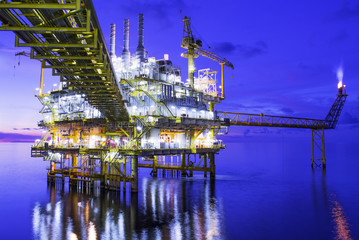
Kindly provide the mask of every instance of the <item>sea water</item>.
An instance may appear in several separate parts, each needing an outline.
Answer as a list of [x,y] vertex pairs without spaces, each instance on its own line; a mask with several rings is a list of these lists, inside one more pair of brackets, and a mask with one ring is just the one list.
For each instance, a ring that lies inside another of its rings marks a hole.
[[327,168],[310,168],[311,143],[306,141],[289,142],[285,141],[267,142],[244,141],[227,143],[227,148],[216,155],[216,179],[212,181],[201,174],[195,174],[194,178],[160,177],[156,179],[149,176],[147,172],[140,169],[139,191],[137,195],[126,192],[108,192],[97,190],[90,194],[69,190],[67,185],[48,186],[46,175],[48,163],[39,158],[30,158],[30,143],[0,143],[0,225],[1,239],[359,239],[359,201],[358,150],[355,144],[326,144]]

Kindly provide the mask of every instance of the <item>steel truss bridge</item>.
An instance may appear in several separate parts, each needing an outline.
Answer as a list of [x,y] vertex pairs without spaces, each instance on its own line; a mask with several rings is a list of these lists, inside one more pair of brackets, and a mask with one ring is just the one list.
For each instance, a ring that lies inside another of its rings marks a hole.
[[[224,125],[250,126],[271,127],[294,128],[312,129],[312,165],[321,166],[321,165],[325,167],[326,162],[325,157],[324,132],[325,129],[334,129],[336,126],[346,100],[347,96],[345,89],[343,94],[343,87],[340,88],[336,98],[328,114],[324,120],[317,119],[303,118],[257,114],[240,113],[230,112],[216,111],[216,115],[219,119],[228,120],[224,121]],[[319,155],[315,152],[319,152]]]
[[[109,55],[96,13],[91,0],[59,0],[23,1],[15,0],[10,2],[2,0],[0,3],[0,20],[2,23],[0,30],[5,31],[13,31],[15,34],[15,47],[31,47],[31,59],[37,59],[42,61],[42,68],[51,68],[54,76],[60,76],[61,82],[66,82],[69,88],[85,95],[88,102],[100,110],[107,118],[115,120],[127,121],[129,117],[123,101],[120,89],[110,61]],[[40,93],[42,95],[42,83]]]
[[[54,76],[60,76],[60,81],[66,83],[69,88],[86,96],[86,100],[109,119],[117,121],[128,121],[129,117],[110,59],[103,35],[91,0],[35,0],[31,1],[19,0],[8,1],[0,0],[0,20],[2,24],[0,31],[13,31],[15,35],[15,47],[31,47],[30,58],[42,61],[42,69],[50,67]],[[324,143],[324,130],[335,128],[347,96],[341,89],[328,115],[324,120],[254,114],[227,112],[218,111],[216,116],[222,119],[229,119],[229,125],[297,128],[312,129],[312,164],[325,166]],[[314,148],[320,149],[321,157],[315,159]],[[42,93],[42,79],[41,77],[40,90],[40,96]]]

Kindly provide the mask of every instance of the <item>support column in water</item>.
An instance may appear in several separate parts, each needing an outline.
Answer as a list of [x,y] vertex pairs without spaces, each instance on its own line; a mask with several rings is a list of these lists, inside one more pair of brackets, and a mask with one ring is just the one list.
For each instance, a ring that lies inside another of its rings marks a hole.
[[153,166],[152,175],[153,177],[157,177],[158,172],[157,168],[158,160],[158,156],[155,155],[153,158]]
[[132,179],[131,186],[131,192],[138,192],[138,156],[133,156],[132,160],[131,161],[131,175]]
[[186,157],[184,153],[182,153],[181,156],[181,177],[186,177],[186,169],[185,171],[186,163]]
[[214,179],[215,177],[215,158],[214,153],[208,153],[210,162],[210,178]]
[[77,172],[78,162],[78,157],[74,155],[72,155],[72,168],[73,166],[72,172]]
[[[123,167],[123,188],[125,192],[126,190],[126,174],[127,176],[126,168],[126,164],[127,158],[124,158]],[[120,187],[120,184],[119,185]]]
[[106,164],[102,158],[101,160],[101,188],[104,188],[106,184],[106,174],[107,170],[106,166],[107,168]]
[[207,154],[205,154],[203,155],[204,161],[204,170],[205,168],[204,173],[204,177],[207,177],[207,170],[206,172],[207,166]]

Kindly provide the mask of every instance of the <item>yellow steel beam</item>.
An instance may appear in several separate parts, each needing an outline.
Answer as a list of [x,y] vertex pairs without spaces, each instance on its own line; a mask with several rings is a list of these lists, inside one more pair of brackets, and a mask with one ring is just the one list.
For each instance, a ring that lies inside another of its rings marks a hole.
[[203,127],[196,133],[198,134],[194,135],[194,139],[195,141],[202,132],[203,134],[203,132],[205,129],[205,127]]
[[226,63],[220,63],[221,67],[221,89],[222,93],[221,95],[221,99],[224,99],[225,98],[224,87],[224,70],[223,65]]
[[97,48],[97,44],[98,30],[95,28],[93,32],[94,36],[94,40],[92,44],[72,43],[43,43],[39,42],[35,43],[20,43],[19,37],[16,34],[15,37],[15,46],[18,47],[43,47],[62,48]]
[[[75,10],[71,11],[56,18],[48,20],[47,22],[43,22],[35,26],[35,27],[39,27],[44,25],[46,24],[55,23],[57,21],[65,18],[76,14],[77,17],[82,16],[80,17],[85,17],[85,15],[78,14],[82,10]],[[26,16],[24,13],[23,16]]]
[[66,65],[68,66],[60,65],[48,65],[44,66],[44,68],[55,69],[97,69],[106,70],[102,68],[104,67],[102,67],[93,65],[88,64],[90,65],[76,65],[72,66]]
[[111,86],[95,85],[82,85],[82,86],[80,85],[68,84],[68,87],[80,88],[84,88],[88,89],[92,88],[101,89],[109,89],[110,91],[111,87]]
[[59,80],[62,82],[66,82],[81,83],[99,83],[110,84],[111,82],[107,80],[92,80],[82,79],[78,80],[73,79],[69,80]]
[[22,43],[16,42],[15,46],[18,47],[48,47],[52,48],[53,47],[70,48],[96,48],[96,44],[81,44],[68,44],[50,43]]
[[62,60],[60,59],[68,60],[66,59],[75,60],[98,60],[99,58],[99,57],[95,55],[83,56],[78,56],[74,55],[70,56],[49,56],[37,55],[30,58],[35,59],[51,59],[56,60],[54,59]]
[[0,2],[0,9],[44,9],[63,10],[80,10],[81,6],[81,0],[76,0],[76,3],[57,4],[55,3],[26,3],[16,2],[6,3]]
[[96,76],[100,77],[104,76],[108,76],[108,73],[100,73],[102,74],[96,73],[80,73],[78,74],[74,73],[76,74],[72,73],[53,73],[53,76],[93,76],[97,77]]
[[126,136],[129,137],[129,134],[122,128],[118,128],[124,133],[125,133]]
[[49,32],[47,33],[56,32],[72,32],[76,33],[81,32],[81,33],[85,33],[89,30],[86,28],[82,28],[64,27],[45,27],[47,26],[41,27],[35,27],[17,26],[0,26],[0,31],[24,31],[43,32]]

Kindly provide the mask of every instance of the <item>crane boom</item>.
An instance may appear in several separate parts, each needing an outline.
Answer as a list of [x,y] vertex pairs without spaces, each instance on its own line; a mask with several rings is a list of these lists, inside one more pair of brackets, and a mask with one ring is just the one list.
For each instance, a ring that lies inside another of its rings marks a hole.
[[197,49],[199,53],[203,56],[208,58],[214,61],[216,61],[220,63],[221,65],[222,63],[226,66],[232,69],[234,69],[234,68],[233,64],[224,58],[217,55],[207,50],[199,48],[200,49]]
[[182,54],[183,57],[188,58],[188,76],[190,87],[194,87],[194,75],[195,69],[194,58],[198,57],[198,53],[201,55],[219,63],[221,66],[221,80],[222,94],[221,99],[224,99],[224,76],[223,65],[234,69],[234,65],[224,58],[217,55],[207,50],[201,48],[202,46],[202,41],[198,39],[195,39],[192,32],[190,23],[190,19],[184,16],[183,23],[184,21],[183,35],[181,47],[187,50],[186,52]]

